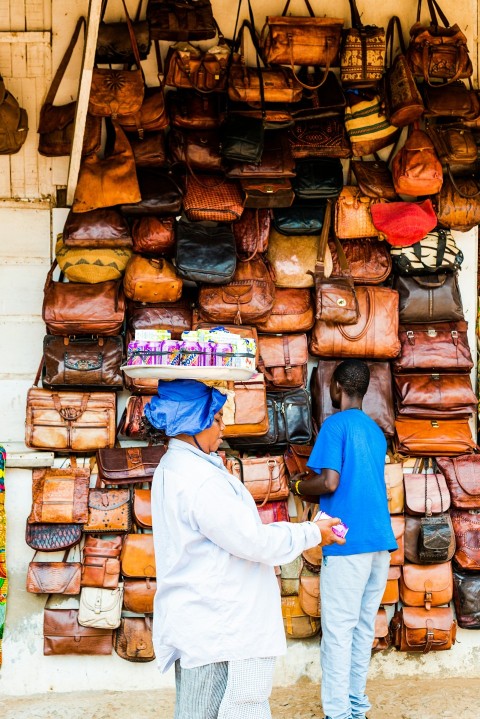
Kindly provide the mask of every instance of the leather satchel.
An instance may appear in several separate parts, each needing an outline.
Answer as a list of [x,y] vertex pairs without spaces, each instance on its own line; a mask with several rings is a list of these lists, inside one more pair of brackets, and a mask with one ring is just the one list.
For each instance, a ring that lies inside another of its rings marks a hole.
[[428,610],[432,607],[448,604],[453,599],[453,579],[451,562],[426,566],[409,564],[403,566],[400,582],[400,600],[409,607],[423,607]]
[[121,623],[114,636],[114,646],[116,653],[122,658],[134,662],[147,662],[155,660],[155,656],[152,639],[152,621],[150,617],[122,617]]
[[111,539],[103,539],[87,535],[83,549],[81,586],[107,588],[114,589],[118,586],[120,570],[120,562],[119,558],[121,553],[123,540],[122,536],[118,536]]
[[473,452],[477,444],[473,441],[468,419],[433,420],[402,417],[397,417],[395,424],[395,443],[397,451],[403,455],[418,456],[454,456]]
[[114,629],[120,625],[123,597],[123,584],[121,581],[115,589],[111,589],[87,587],[82,587],[79,600],[79,605],[78,622],[81,626],[110,629]]
[[459,509],[451,509],[451,516],[456,542],[456,548],[454,558],[456,565],[460,568],[465,570],[478,572],[480,569],[480,514],[478,509],[463,510]]
[[291,207],[295,197],[292,187],[291,180],[287,178],[277,179],[248,178],[239,180],[244,196],[244,208],[261,209]]
[[401,416],[431,419],[437,418],[446,419],[457,417],[469,417],[476,411],[477,399],[472,387],[469,376],[465,374],[437,373],[427,374],[405,373],[394,377],[397,402],[397,414]]
[[240,480],[249,491],[256,502],[263,506],[269,501],[287,499],[289,494],[287,474],[283,457],[276,456],[260,457],[250,457],[236,457],[228,458],[226,465],[229,472]]
[[[392,382],[390,366],[388,362],[379,362],[366,360],[370,373],[370,382],[363,401],[363,411],[378,424],[386,436],[393,436],[394,430],[394,415]],[[318,364],[311,373],[310,389],[312,400],[312,415],[317,428],[321,427],[326,418],[337,412],[333,407],[329,391],[331,379],[336,368],[341,360],[319,360]]]
[[144,447],[134,447],[103,449],[98,451],[96,457],[99,478],[105,485],[121,485],[140,482],[152,481],[154,472],[166,450],[164,445]]
[[438,467],[444,476],[449,490],[453,507],[460,509],[475,509],[480,508],[480,454],[466,455],[452,458],[446,457],[437,457],[436,460]]
[[233,224],[232,228],[236,246],[237,257],[242,260],[253,259],[257,254],[261,254],[265,252],[267,248],[271,223],[271,211],[265,208],[263,209],[245,209],[242,214],[241,218]]
[[362,195],[358,187],[352,186],[344,186],[335,203],[335,212],[334,227],[336,236],[341,239],[351,239],[367,237],[378,237],[379,232],[373,223],[370,209],[372,205],[384,200],[381,198],[373,198]]
[[457,322],[464,319],[463,309],[458,282],[457,273],[449,274],[443,274],[418,277],[395,276],[394,286],[399,295],[399,315],[401,323],[432,322]]
[[123,286],[126,297],[137,302],[155,303],[162,302],[176,302],[181,298],[183,283],[177,274],[172,264],[164,258],[152,258],[134,254],[128,262],[123,280]]
[[45,608],[44,613],[43,633],[44,639],[43,654],[47,656],[72,654],[85,655],[110,655],[112,651],[113,630],[109,629],[89,627],[83,627],[78,622],[78,609],[61,609]]
[[390,566],[388,572],[388,576],[387,581],[380,605],[387,605],[396,604],[399,600],[399,581],[401,574],[401,567],[397,566]]
[[123,544],[121,555],[121,570],[123,575],[128,578],[137,578],[156,577],[156,572],[153,537],[153,534],[145,534],[138,533],[127,535]]
[[320,578],[318,574],[310,571],[305,565],[300,575],[299,582],[299,589],[298,596],[300,605],[303,611],[309,616],[319,618],[321,615]]
[[241,192],[238,183],[228,180],[220,180],[212,175],[199,175],[194,177],[190,174],[186,180],[186,190],[183,202],[183,207],[188,220],[195,221],[230,222],[238,220],[241,216],[243,211],[243,204]]
[[385,609],[381,607],[377,612],[377,615],[375,621],[375,631],[372,646],[372,652],[374,653],[388,649],[391,644],[387,614]]
[[385,464],[384,472],[384,476],[387,494],[388,508],[390,514],[402,514],[404,510],[404,499],[405,495],[403,477],[403,466],[402,462],[395,461],[393,456],[389,455],[389,462]]
[[92,389],[106,388],[119,390],[123,388],[123,380],[120,368],[123,356],[123,340],[121,336],[91,339],[86,337],[73,338],[45,335],[43,343],[43,354],[44,372],[41,385],[46,389]]
[[34,559],[29,562],[26,580],[26,589],[28,593],[45,594],[55,594],[76,595],[80,593],[81,566],[80,562],[67,562],[69,551],[67,548],[62,561],[48,562],[35,561]]
[[314,323],[314,310],[311,292],[307,289],[281,288],[276,288],[275,293],[275,300],[271,311],[267,318],[261,321],[256,321],[255,326],[260,332],[275,333],[305,332],[311,329]]
[[151,489],[137,488],[134,489],[133,502],[133,512],[135,524],[139,527],[150,529],[152,528]]
[[308,479],[316,473],[306,465],[307,463],[313,448],[312,446],[304,445],[291,444],[285,452],[284,454],[284,458],[288,473],[291,479],[295,475],[300,473],[304,475],[304,479]]
[[457,625],[453,617],[453,613],[450,607],[435,608],[428,610],[421,608],[402,607],[395,613],[390,625],[393,646],[401,651],[410,652],[421,652],[425,654],[431,651],[449,650],[455,642]]
[[224,108],[225,98],[223,94],[218,93],[200,93],[190,90],[178,90],[175,92],[169,92],[166,97],[167,106],[169,113],[171,126],[183,129],[196,129],[203,130],[218,129],[221,122],[221,112]]
[[124,584],[124,607],[126,611],[138,614],[153,614],[154,599],[156,588],[156,580],[147,577],[144,579],[125,579]]
[[341,79],[342,85],[353,85],[357,87],[364,87],[375,86],[383,77],[385,63],[386,45],[385,29],[374,25],[363,25],[355,0],[349,0],[351,15],[351,28],[344,31],[343,36],[340,62],[341,68]]
[[267,407],[265,379],[262,373],[254,374],[251,379],[240,382],[234,382],[231,388],[234,392],[235,410],[232,423],[225,418],[224,438],[229,442],[231,437],[258,437],[266,434],[269,428],[269,421]]
[[289,522],[290,520],[288,510],[288,502],[284,500],[278,500],[276,501],[270,501],[262,506],[257,505],[257,508],[262,524],[269,524],[275,522]]
[[215,37],[217,27],[213,15],[210,0],[184,0],[180,3],[175,0],[148,0],[146,15],[149,25],[152,38],[160,40],[204,40]]
[[152,395],[146,396],[136,396],[132,395],[127,399],[127,403],[119,425],[118,433],[121,435],[130,439],[157,442],[164,439],[164,435],[152,427],[146,425],[144,410],[146,403],[150,401]]
[[30,514],[27,520],[28,523],[73,523],[86,524],[88,517],[88,499],[90,476],[90,471],[88,467],[77,467],[76,461],[73,456],[70,468],[56,468],[34,469],[32,475],[32,506]]
[[225,223],[220,223],[212,227],[210,223],[192,222],[181,218],[177,225],[176,238],[176,253],[175,266],[180,277],[184,279],[199,283],[209,283],[213,285],[220,285],[228,283],[233,277],[236,266],[236,256],[235,241],[231,226]]
[[[132,138],[136,144],[137,152],[137,158],[141,158],[145,161],[138,163],[146,166],[145,157],[142,158],[143,153],[138,146],[140,142],[145,142],[150,133],[162,131],[168,126],[168,116],[166,112],[163,90],[163,87],[154,86],[152,87],[145,87],[144,97],[139,111],[133,114],[119,114],[117,118],[118,122],[126,133],[132,133]],[[165,164],[163,145],[159,152],[163,152],[163,162],[158,164]]]
[[291,334],[293,335],[273,336],[259,335],[259,356],[258,367],[265,377],[267,389],[270,391],[278,389],[302,387],[306,387],[308,354],[307,339],[306,334]]
[[151,255],[165,255],[169,256],[173,253],[175,246],[175,220],[174,216],[168,217],[145,216],[138,219],[134,220],[132,228],[133,250],[136,253]]
[[[390,274],[392,266],[392,260],[388,244],[375,238],[366,237],[359,239],[351,239],[342,241],[341,245],[354,283],[366,285],[382,284]],[[331,238],[328,245],[330,252],[333,266],[332,273],[335,277],[341,270],[336,244]]]
[[463,321],[439,323],[441,322],[418,324],[401,324],[399,328],[399,336],[401,347],[400,354],[392,365],[395,373],[415,371],[434,371],[438,372],[449,371],[467,373],[472,369],[473,363],[468,342],[467,329],[467,323]]
[[84,213],[74,213],[71,209],[66,219],[63,231],[63,242],[65,247],[97,249],[110,248],[132,247],[132,236],[126,219],[114,208],[102,208]]
[[395,190],[400,194],[415,196],[435,194],[441,190],[443,179],[443,171],[432,141],[425,132],[419,129],[418,122],[415,122],[412,130],[404,144],[393,158],[392,173]]
[[26,523],[25,541],[28,546],[38,551],[42,551],[51,552],[69,548],[79,543],[82,536],[82,529],[83,525],[70,523],[62,524],[51,524],[47,523],[37,524],[30,524]]
[[450,505],[450,495],[443,475],[437,472],[429,474],[427,470],[429,462],[427,458],[424,463],[424,473],[419,472],[420,466],[420,460],[417,459],[412,473],[405,473],[404,477],[405,489],[405,508],[407,513],[411,515],[427,515],[443,513],[449,509]]
[[[398,16],[393,16],[389,21],[386,32],[386,51],[388,68],[385,74],[384,88],[386,112],[389,122],[398,127],[404,127],[421,118],[424,111],[424,107],[422,97],[416,84],[406,56],[406,49],[400,20]],[[397,33],[400,50],[393,58],[395,28]]]
[[303,639],[315,636],[320,631],[321,623],[319,618],[309,616],[302,610],[298,596],[282,596],[281,600],[282,608],[282,613],[285,632],[287,637],[295,639]]
[[453,594],[456,618],[459,626],[465,629],[476,629],[480,628],[480,578],[478,574],[454,570],[453,574],[454,586],[454,590]]
[[179,41],[169,46],[165,62],[165,84],[176,88],[191,89],[201,92],[223,92],[226,88],[230,53],[230,49],[223,36],[219,31],[218,41],[214,46],[206,50],[201,49],[184,40]]
[[114,533],[129,532],[131,525],[131,514],[130,493],[128,489],[108,489],[97,488],[89,490],[88,501],[88,520],[82,530],[87,533]]
[[450,174],[445,177],[440,191],[436,198],[438,222],[451,229],[463,232],[468,231],[480,223],[480,189],[477,181],[473,176],[465,177],[458,176],[454,177]]
[[405,559],[415,564],[427,564],[443,562],[449,562],[454,556],[456,545],[452,522],[449,514],[428,517],[426,522],[424,517],[406,515],[405,520]]
[[138,169],[143,168],[151,169],[160,168],[164,168],[168,163],[165,144],[165,133],[161,130],[144,133],[142,138],[130,135],[129,140],[133,152],[135,164],[137,171],[137,180],[138,178]]
[[385,287],[374,286],[366,287],[356,286],[356,294],[359,306],[360,319],[356,324],[347,326],[338,324],[316,321],[312,333],[310,344],[310,353],[322,357],[344,358],[349,357],[388,360],[395,358],[398,354],[400,349],[400,343],[398,339],[398,292]]
[[377,153],[374,153],[374,160],[366,160],[362,158],[358,161],[352,161],[350,166],[357,182],[358,187],[361,194],[373,198],[381,198],[394,201],[398,199],[397,194],[393,185],[393,181],[389,166],[390,155],[393,155],[396,146],[394,144],[390,153],[386,161],[381,160]]

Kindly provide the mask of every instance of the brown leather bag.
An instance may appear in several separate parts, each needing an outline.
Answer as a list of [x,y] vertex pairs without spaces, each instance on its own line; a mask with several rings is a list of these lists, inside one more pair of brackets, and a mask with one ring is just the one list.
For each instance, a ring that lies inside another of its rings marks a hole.
[[450,649],[455,642],[457,625],[453,617],[453,613],[451,607],[441,608],[435,608],[428,610],[420,608],[403,607],[395,613],[390,625],[393,645],[400,651],[413,652],[424,652],[446,650]]
[[[136,396],[132,395],[127,399],[127,403],[119,425],[118,433],[123,436],[127,437],[131,439],[146,441],[150,441],[150,431],[145,424],[145,416],[144,412],[145,404],[151,400],[151,396]],[[155,441],[158,441],[159,433],[155,429]]]
[[[405,518],[405,558],[410,562],[417,564],[428,564],[432,563],[420,556],[420,536],[422,521],[422,517],[416,516],[411,516],[407,515]],[[443,518],[449,526],[450,532],[450,543],[447,549],[445,561],[449,562],[454,556],[456,546],[455,535],[449,514],[444,514]]]
[[421,460],[417,459],[415,465],[413,472],[404,474],[405,496],[405,510],[410,515],[427,515],[443,513],[448,510],[450,506],[450,495],[444,478],[442,474],[435,472],[431,474],[426,472],[427,459],[425,463],[425,472],[420,472],[421,466]]
[[288,473],[290,478],[299,473],[303,474],[305,480],[307,480],[316,473],[306,465],[313,448],[311,445],[304,445],[290,444],[288,448],[284,454],[284,458]]
[[418,456],[435,456],[439,454],[446,456],[455,456],[461,454],[474,452],[476,445],[472,437],[468,419],[433,420],[398,417],[395,423],[395,445],[398,452],[403,455]]
[[312,157],[349,158],[352,154],[352,148],[348,138],[344,122],[339,117],[327,117],[309,121],[299,121],[287,131],[293,157],[297,159]]
[[138,253],[157,255],[169,255],[173,254],[175,246],[175,217],[165,217],[145,216],[134,221],[132,228],[133,252]]
[[[358,239],[342,240],[342,248],[348,264],[353,281],[362,285],[382,284],[390,274],[392,266],[392,261],[389,249],[388,243],[369,237]],[[336,245],[332,240],[329,240],[329,248],[333,263],[332,275],[338,275],[341,271]]]
[[230,51],[229,47],[220,31],[218,31],[218,42],[212,47],[206,50],[202,50],[185,40],[181,40],[169,46],[165,62],[165,84],[177,88],[195,90],[199,92],[221,92],[226,89]]
[[120,370],[123,354],[123,337],[74,338],[45,335],[43,343],[43,359],[45,371],[42,380],[42,386],[47,389],[86,389],[93,388],[123,389],[123,378]]
[[312,333],[310,344],[310,354],[326,357],[344,358],[349,357],[389,360],[394,358],[398,355],[400,348],[398,337],[398,293],[394,290],[379,286],[365,287],[356,286],[356,292],[360,313],[360,319],[356,324],[347,326],[331,323],[316,321]]
[[404,510],[404,497],[403,466],[402,462],[395,461],[394,455],[389,454],[390,461],[385,464],[384,475],[387,493],[388,507],[390,514],[401,514]]
[[63,231],[63,242],[65,247],[94,249],[132,247],[132,239],[130,229],[125,218],[115,208],[103,208],[85,213],[74,213],[71,209],[66,219]]
[[[151,303],[135,302],[129,301],[127,305],[127,343],[133,340],[135,335],[135,330],[152,329],[161,329],[170,331],[173,339],[180,339],[183,332],[192,329],[192,303],[188,297],[181,297],[176,303]],[[153,395],[156,390],[156,384],[154,388]]]
[[175,128],[171,128],[168,138],[169,155],[171,163],[180,163],[186,165],[189,171],[193,173],[197,172],[220,173],[223,171],[223,161],[220,151],[220,141],[218,130],[214,129],[210,130],[182,130]]
[[[168,163],[165,144],[165,135],[164,131],[153,131],[145,134],[141,139],[137,137],[130,135],[129,139],[133,153],[136,167],[138,169],[150,168],[151,169],[159,168],[160,169],[166,167]],[[141,187],[141,193],[143,197],[142,187]]]
[[302,387],[306,387],[308,354],[307,338],[305,334],[291,334],[293,335],[273,336],[259,335],[259,358],[258,367],[265,377],[268,390]]
[[164,302],[176,302],[181,298],[183,283],[178,276],[172,264],[163,258],[156,259],[134,254],[128,262],[123,280],[124,292],[128,298],[137,302],[155,303]]
[[419,129],[418,122],[415,122],[412,130],[404,144],[393,159],[392,168],[392,173],[395,190],[400,194],[415,196],[435,194],[441,190],[443,179],[443,171],[433,143],[426,133]]
[[63,609],[45,608],[44,613],[43,633],[44,639],[43,654],[47,656],[52,655],[65,655],[69,654],[90,655],[110,655],[112,651],[113,630],[82,626],[78,622],[78,609]]
[[151,489],[139,488],[135,488],[133,498],[133,512],[135,523],[139,527],[151,529],[152,527],[151,493]]
[[67,561],[69,551],[67,548],[62,561],[48,562],[35,561],[36,552],[33,559],[28,566],[26,581],[26,591],[30,593],[43,594],[55,594],[76,595],[80,593],[81,566],[80,562],[71,562]]
[[290,145],[285,131],[279,130],[265,133],[264,144],[261,160],[259,163],[238,162],[232,162],[225,174],[230,178],[235,179],[258,178],[265,179],[290,178],[295,176],[295,162],[291,153]]
[[378,237],[378,231],[373,223],[370,209],[371,205],[383,201],[383,198],[374,198],[363,195],[358,187],[354,186],[344,186],[335,203],[335,216],[334,227],[336,236],[341,239],[351,239],[367,237]]
[[137,133],[133,137],[137,140],[142,141],[145,137],[145,133],[163,131],[168,125],[168,116],[166,112],[164,99],[163,86],[155,87],[146,87],[141,107],[138,112],[131,114],[119,114],[117,118],[118,122],[126,133]]
[[436,460],[438,467],[444,476],[449,490],[453,507],[460,509],[475,509],[480,508],[480,454],[466,455],[452,458],[446,457],[437,457]]
[[105,485],[120,485],[148,481],[152,481],[154,472],[166,450],[164,445],[144,447],[132,447],[104,449],[98,451],[96,457],[99,478]]
[[249,491],[256,502],[263,506],[269,501],[287,499],[289,492],[286,469],[283,457],[278,456],[256,457],[239,457],[227,458],[226,466],[229,472],[240,480]]
[[477,572],[480,570],[480,517],[479,508],[466,510],[456,509],[451,509],[451,516],[456,542],[456,548],[454,558],[455,562],[460,568]]
[[421,85],[422,92],[425,105],[425,118],[432,118],[438,117],[443,119],[447,117],[469,121],[474,121],[479,116],[480,108],[477,92],[469,78],[469,83],[470,87],[467,87],[462,80],[458,80],[447,85],[443,83],[430,85]]
[[372,645],[372,652],[377,653],[375,652],[383,651],[389,648],[391,644],[389,632],[388,618],[385,609],[381,607],[377,612],[377,615],[375,621],[375,628],[374,639]]
[[405,546],[404,542],[405,538],[405,518],[400,515],[391,515],[390,517],[392,529],[398,546],[390,555],[390,566],[403,566],[405,562]]
[[440,191],[436,198],[438,222],[449,229],[465,232],[471,229],[480,223],[480,191],[478,183],[473,176],[467,177],[454,177],[450,174],[445,177]]
[[[388,68],[386,71],[384,85],[386,114],[390,123],[398,127],[404,127],[421,118],[424,111],[423,101],[406,58],[406,50],[399,16],[393,16],[389,21],[386,32],[386,51]],[[393,59],[395,27],[396,28],[400,50]]]
[[75,523],[86,524],[88,517],[88,499],[90,476],[90,468],[77,466],[75,457],[71,457],[71,466],[67,468],[56,468],[34,469],[32,475],[32,508],[27,523]]
[[[291,68],[283,67],[250,67],[243,63],[234,63],[230,67],[228,82],[228,96],[231,101],[245,103],[250,105],[262,102],[262,93],[260,88],[261,82],[263,86],[264,103],[294,103],[300,101],[303,90],[302,86],[296,78]],[[244,28],[250,25],[244,21]]]
[[0,155],[10,155],[19,152],[27,137],[28,131],[28,118],[27,111],[19,106],[19,104],[15,97],[6,89],[3,79],[0,78]]
[[402,323],[458,322],[464,319],[462,302],[458,282],[457,273],[407,277],[399,275],[395,277],[394,286],[399,294],[399,309],[400,319]]
[[453,599],[453,581],[452,566],[450,562],[427,565],[405,564],[402,569],[402,574],[400,580],[400,599],[405,605],[413,607],[424,607],[428,610],[432,607],[448,604]]
[[[366,360],[370,373],[370,382],[363,401],[363,411],[373,419],[387,436],[393,436],[394,430],[394,413],[391,371],[389,363]],[[330,395],[330,383],[335,369],[342,360],[332,359],[334,360],[319,360],[318,365],[313,370],[311,375],[310,388],[312,403],[312,416],[317,427],[320,428],[326,418],[335,413]]]
[[223,107],[225,99],[224,95],[214,93],[210,94],[206,93],[200,94],[191,90],[182,90],[175,92],[169,92],[166,97],[167,105],[169,112],[171,126],[183,129],[218,129],[221,123],[221,111]]
[[311,329],[314,323],[314,310],[311,292],[307,289],[283,288],[276,288],[275,293],[275,300],[271,311],[267,318],[261,321],[255,323],[256,327],[260,332],[275,333],[305,332]]
[[148,577],[144,579],[128,579],[124,581],[124,600],[123,598],[124,610],[140,614],[153,614],[154,598],[156,590],[156,580]]
[[123,544],[121,556],[121,570],[123,575],[128,578],[137,578],[156,577],[156,571],[153,538],[153,534],[145,534],[138,533],[127,535]]
[[269,428],[269,422],[267,408],[265,380],[263,374],[257,373],[249,380],[241,382],[234,382],[232,388],[235,394],[235,412],[232,423],[227,423],[227,416],[224,417],[225,428],[223,436],[228,440],[229,437],[242,436],[262,436],[266,434]]
[[53,281],[53,274],[57,263],[55,259],[47,276],[44,288],[44,297],[42,311],[42,317],[50,334],[67,336],[87,334],[94,335],[117,335],[122,331],[125,314],[125,299],[123,294],[121,281],[109,281],[93,284]]
[[467,323],[463,321],[446,323],[422,324],[401,324],[399,328],[399,336],[401,347],[400,354],[393,364],[394,373],[406,372],[414,370],[425,371],[445,371],[468,372],[473,368],[473,363],[468,342],[467,329]]
[[82,530],[87,533],[112,533],[129,532],[131,525],[131,516],[130,493],[128,489],[103,489],[98,487],[94,489],[90,489],[88,497],[88,520]]
[[116,631],[114,638],[114,646],[116,653],[122,658],[134,662],[147,662],[155,660],[155,655],[152,640],[152,622],[150,617],[123,617],[120,626]]
[[386,586],[380,604],[385,605],[396,604],[399,600],[399,581],[401,574],[401,567],[397,566],[391,566],[389,568]]
[[397,415],[410,417],[447,419],[457,417],[469,417],[475,412],[477,405],[476,396],[472,389],[470,377],[465,374],[436,373],[428,374],[404,373],[394,377],[397,402]]
[[304,568],[299,579],[299,588],[298,597],[301,609],[309,616],[317,618],[321,616],[320,578],[317,573],[311,573]]
[[271,210],[267,209],[246,209],[239,220],[232,225],[233,232],[236,244],[237,256],[241,259],[247,260],[265,252],[267,248],[271,222]]
[[114,589],[118,586],[120,570],[120,556],[123,538],[119,536],[112,539],[103,539],[87,535],[83,549],[81,586],[87,586]]
[[183,200],[183,208],[189,220],[198,221],[233,222],[241,217],[243,210],[243,203],[241,191],[236,181],[220,179],[212,175],[203,174],[196,176],[189,174],[186,179],[186,190]]

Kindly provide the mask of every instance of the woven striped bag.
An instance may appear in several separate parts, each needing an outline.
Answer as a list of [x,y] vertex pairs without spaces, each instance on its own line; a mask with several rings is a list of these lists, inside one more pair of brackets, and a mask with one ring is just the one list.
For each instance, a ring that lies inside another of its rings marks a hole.
[[132,254],[132,250],[126,247],[89,249],[84,247],[73,248],[64,246],[62,234],[58,234],[55,250],[56,258],[61,270],[69,281],[93,284],[111,280],[118,280],[123,276],[128,261]]
[[400,129],[390,124],[387,119],[378,94],[370,99],[364,99],[353,104],[352,100],[355,96],[347,90],[347,107],[345,111],[345,125],[347,134],[349,138],[354,156],[367,156],[394,143],[398,137]]
[[441,272],[453,272],[460,268],[464,258],[462,251],[457,247],[450,230],[438,228],[428,233],[422,240],[407,247],[397,246],[391,247],[391,253],[394,272],[401,275],[417,275]]

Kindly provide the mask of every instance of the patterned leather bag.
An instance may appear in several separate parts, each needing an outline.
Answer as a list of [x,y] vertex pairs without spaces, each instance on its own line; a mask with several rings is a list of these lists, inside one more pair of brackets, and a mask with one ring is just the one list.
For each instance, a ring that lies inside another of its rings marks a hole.
[[386,147],[397,141],[400,133],[399,129],[390,123],[385,114],[384,104],[378,94],[372,94],[376,91],[363,90],[363,92],[346,90],[347,104],[345,115],[345,127],[351,146],[351,153],[356,157],[366,156]]
[[27,523],[74,523],[85,524],[88,519],[88,497],[90,477],[90,468],[77,466],[75,457],[70,457],[70,468],[49,468],[33,470],[32,507]]
[[478,572],[480,569],[480,512],[478,508],[468,510],[454,509],[450,512],[456,539],[456,549],[454,557],[457,566],[466,570]]
[[82,535],[82,529],[83,525],[67,523],[63,524],[46,524],[48,523],[31,524],[27,523],[26,528],[25,540],[27,545],[32,548],[39,551],[52,552],[72,547],[80,542]]
[[[404,127],[421,118],[424,111],[424,104],[406,57],[406,50],[399,16],[393,16],[388,23],[386,34],[387,59],[388,67],[385,76],[384,88],[386,112],[387,117],[390,123],[398,127]],[[400,47],[400,51],[393,59],[395,27],[396,28]]]
[[28,566],[26,582],[26,588],[27,592],[39,594],[55,594],[76,595],[80,593],[81,566],[80,562],[68,561],[69,548],[64,553],[63,561],[47,562],[35,561],[35,556]]
[[235,181],[221,180],[217,177],[209,175],[199,175],[195,177],[189,175],[186,180],[186,190],[183,201],[183,208],[189,220],[194,221],[232,222],[239,219],[243,211],[243,203],[242,196],[239,186]]
[[377,84],[382,78],[384,71],[386,47],[385,33],[384,29],[373,25],[363,25],[355,0],[349,0],[351,15],[351,23],[352,27],[343,33],[341,56],[340,62],[341,68],[341,79],[342,85],[352,84],[356,87],[366,87]]
[[293,158],[323,157],[338,158],[347,158],[351,156],[352,150],[347,134],[344,123],[340,117],[327,117],[308,121],[304,120],[296,122],[288,131],[288,137],[290,144]]
[[87,533],[114,533],[129,532],[131,525],[131,512],[130,493],[128,489],[103,489],[98,487],[94,489],[90,489],[88,497],[88,520],[82,529]]
[[123,383],[122,374],[120,370],[123,354],[123,340],[122,336],[110,337],[100,337],[93,339],[86,337],[63,337],[51,335],[45,335],[43,343],[44,373],[42,380],[42,386],[46,389],[99,389],[103,387],[110,389],[123,389]]

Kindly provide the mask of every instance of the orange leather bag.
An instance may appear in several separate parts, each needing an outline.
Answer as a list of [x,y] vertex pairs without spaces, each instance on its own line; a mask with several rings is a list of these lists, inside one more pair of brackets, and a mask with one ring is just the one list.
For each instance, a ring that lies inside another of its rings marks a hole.
[[223,435],[225,439],[232,437],[264,436],[269,428],[265,380],[261,373],[257,373],[249,380],[233,383],[228,387],[235,392],[234,401],[235,409],[232,423],[226,423],[226,414],[224,410],[225,431]]
[[316,635],[320,629],[320,619],[313,617],[306,614],[301,607],[298,596],[283,596],[281,600],[282,608],[282,613],[286,635],[291,638],[300,639],[311,637]]
[[401,515],[390,516],[392,528],[398,547],[395,551],[390,554],[390,566],[403,566],[405,559],[404,541],[405,529],[405,518]]
[[390,605],[396,604],[399,600],[399,581],[401,574],[401,568],[398,566],[391,566],[389,569],[387,582],[382,599],[380,603]]
[[281,288],[276,288],[275,293],[275,300],[270,314],[264,319],[255,323],[256,327],[260,332],[273,333],[305,332],[311,329],[314,323],[314,310],[311,292],[307,289]]
[[144,579],[124,579],[124,597],[123,602],[125,610],[131,612],[138,614],[149,614],[153,613],[154,598],[156,590],[156,580],[148,577]]
[[426,457],[439,455],[448,456],[454,456],[471,453],[475,450],[477,446],[472,437],[468,419],[433,420],[423,419],[414,419],[403,417],[397,417],[395,424],[395,447],[399,454],[413,456],[422,456]]
[[71,456],[69,468],[49,468],[33,470],[32,501],[32,508],[27,523],[75,523],[86,524],[88,517],[88,500],[90,476],[90,467],[77,467],[76,459]]
[[152,528],[151,494],[151,489],[135,488],[133,500],[133,514],[136,525],[145,528]]
[[381,198],[373,198],[363,194],[357,186],[352,186],[348,185],[343,187],[335,203],[335,218],[334,223],[336,236],[340,239],[353,239],[369,237],[378,237],[379,233],[373,222],[370,208],[372,204],[385,201]]
[[442,187],[443,179],[443,172],[441,163],[437,156],[433,142],[426,133],[419,129],[417,121],[405,143],[393,159],[392,168],[393,183],[397,193],[413,196],[420,196],[438,193]]
[[379,608],[375,621],[375,630],[374,639],[372,645],[372,652],[379,652],[388,649],[390,645],[390,638],[388,620],[385,608]]
[[401,462],[396,462],[391,458],[389,463],[385,464],[384,475],[387,492],[387,496],[389,512],[391,514],[401,514],[404,510],[404,498],[405,494],[404,490],[403,473],[403,466]]
[[114,533],[127,532],[130,530],[131,518],[130,493],[128,489],[104,489],[99,487],[97,482],[97,488],[90,489],[88,499],[88,522],[83,526],[83,531],[87,533]]
[[83,586],[113,589],[117,588],[119,579],[120,569],[120,563],[119,559],[123,540],[122,536],[118,536],[111,539],[104,539],[91,536],[87,536],[83,549],[82,571],[81,584]]
[[298,596],[301,608],[308,615],[312,617],[320,617],[321,613],[320,580],[319,574],[313,573],[307,573],[304,568],[300,575]]
[[400,599],[405,605],[415,607],[424,607],[428,610],[432,607],[448,604],[453,599],[453,577],[452,566],[450,562],[427,565],[405,564],[402,569],[402,575],[400,581]]
[[121,559],[121,570],[123,575],[128,578],[138,578],[155,577],[156,571],[153,538],[153,534],[145,534],[138,533],[127,535],[122,548]]
[[176,302],[181,298],[183,283],[178,276],[172,264],[165,259],[149,258],[134,254],[130,259],[127,265],[123,281],[125,295],[132,300],[139,302],[153,303],[166,302]]

